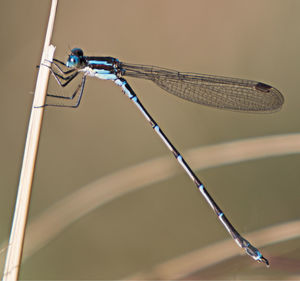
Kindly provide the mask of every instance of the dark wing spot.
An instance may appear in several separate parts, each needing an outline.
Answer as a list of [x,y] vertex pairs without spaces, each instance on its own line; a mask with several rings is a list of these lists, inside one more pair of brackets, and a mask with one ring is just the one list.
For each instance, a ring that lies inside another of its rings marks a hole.
[[255,87],[256,90],[264,92],[269,92],[272,87],[266,84],[260,82],[256,84]]

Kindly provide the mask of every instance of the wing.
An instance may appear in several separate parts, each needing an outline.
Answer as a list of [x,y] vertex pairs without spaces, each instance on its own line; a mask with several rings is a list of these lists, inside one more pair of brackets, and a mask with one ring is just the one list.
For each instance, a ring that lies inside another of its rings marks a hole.
[[280,109],[284,101],[284,97],[278,90],[273,87],[263,83],[249,80],[209,75],[193,73],[185,73],[163,68],[153,66],[129,64],[125,63],[120,63],[121,69],[124,76],[147,79],[152,81],[166,91],[174,95],[189,101],[216,108],[250,112],[272,112]]

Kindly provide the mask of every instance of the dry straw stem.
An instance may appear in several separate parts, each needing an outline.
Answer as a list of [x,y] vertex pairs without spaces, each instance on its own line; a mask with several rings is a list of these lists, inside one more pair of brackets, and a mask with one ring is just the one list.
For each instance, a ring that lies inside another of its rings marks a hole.
[[14,214],[11,231],[6,258],[3,277],[2,281],[15,281],[18,277],[23,246],[26,223],[30,200],[31,188],[34,171],[36,157],[38,146],[44,108],[35,108],[44,104],[45,100],[50,70],[42,64],[46,64],[53,59],[55,47],[50,44],[54,22],[57,3],[57,0],[52,0],[52,4],[48,24],[46,36],[41,60],[41,66],[39,70],[30,118],[26,141],[20,178]]

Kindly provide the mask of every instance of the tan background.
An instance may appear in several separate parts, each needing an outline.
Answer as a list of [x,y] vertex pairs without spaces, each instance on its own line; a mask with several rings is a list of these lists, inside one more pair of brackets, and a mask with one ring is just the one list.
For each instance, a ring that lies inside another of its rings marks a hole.
[[[55,57],[65,60],[70,48],[82,47],[87,55],[110,55],[127,62],[156,65],[180,70],[252,79],[271,84],[283,92],[286,100],[283,109],[279,113],[265,115],[245,114],[213,109],[193,104],[170,96],[150,82],[130,79],[131,84],[165,132],[183,154],[187,149],[234,140],[271,135],[299,132],[300,14],[300,1],[281,0],[208,1],[143,1],[139,0],[121,1],[63,0],[59,3],[52,43],[57,46]],[[177,176],[119,198],[95,210],[74,223],[47,245],[25,261],[21,269],[20,279],[120,279],[143,270],[149,271],[154,266],[169,259],[226,239],[228,235],[187,176],[178,168]],[[160,156],[172,157],[139,113],[112,83],[88,78],[82,104],[78,110],[47,108],[45,113],[30,210],[30,221],[60,199],[87,184],[111,173]],[[49,11],[50,1],[32,0],[20,1],[0,1],[1,70],[0,121],[1,138],[0,201],[0,242],[5,243],[9,234],[25,138],[37,72],[35,67],[40,59]],[[299,219],[299,155],[269,158],[196,171],[228,216],[243,234],[272,225]],[[246,257],[240,256],[198,273],[196,279],[287,279],[299,274],[299,239],[268,246],[262,250],[274,265],[268,270]],[[56,91],[56,86],[51,84],[49,90]],[[5,251],[0,257],[3,264]]]

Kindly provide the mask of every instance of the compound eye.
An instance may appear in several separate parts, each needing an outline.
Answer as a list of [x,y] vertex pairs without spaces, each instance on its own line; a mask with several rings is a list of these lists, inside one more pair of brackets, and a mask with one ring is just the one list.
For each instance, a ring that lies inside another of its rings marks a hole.
[[70,55],[66,65],[68,66],[66,67],[79,67],[80,61],[80,60],[77,56],[73,55]]
[[71,51],[72,54],[78,57],[82,57],[83,56],[83,52],[82,49],[78,48],[73,48]]

